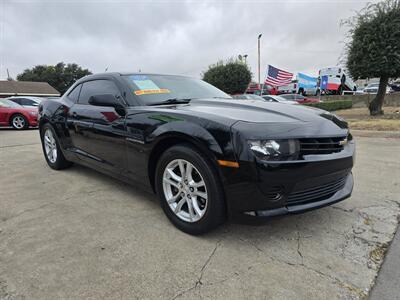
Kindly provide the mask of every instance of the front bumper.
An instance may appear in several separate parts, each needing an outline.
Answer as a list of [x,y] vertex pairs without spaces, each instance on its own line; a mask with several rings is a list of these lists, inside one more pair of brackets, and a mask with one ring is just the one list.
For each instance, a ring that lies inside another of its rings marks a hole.
[[273,217],[281,216],[291,214],[295,214],[302,213],[320,208],[331,205],[346,199],[350,197],[353,189],[353,176],[351,172],[346,178],[345,185],[339,190],[332,195],[327,198],[317,201],[313,201],[297,204],[284,206],[284,207],[246,212],[239,214],[235,215],[235,220],[242,222],[248,223],[252,223],[266,221]]
[[37,127],[38,125],[38,117],[36,116],[30,116],[28,120],[29,124],[29,126],[33,127]]
[[277,216],[304,212],[326,206],[343,200],[351,196],[353,185],[353,176],[351,172],[354,162],[355,145],[352,140],[342,152],[313,158],[312,160],[292,163],[283,162],[278,164],[263,164],[256,161],[239,161],[239,169],[233,170],[224,169],[224,187],[230,219],[242,223],[256,223]]

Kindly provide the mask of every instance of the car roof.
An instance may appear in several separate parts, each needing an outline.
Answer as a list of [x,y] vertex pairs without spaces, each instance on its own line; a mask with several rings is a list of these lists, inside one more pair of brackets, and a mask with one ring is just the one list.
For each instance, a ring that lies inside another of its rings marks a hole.
[[191,77],[191,76],[175,74],[170,74],[152,73],[134,72],[102,72],[104,73],[99,73],[88,75],[82,78],[102,77],[107,76],[120,76],[139,75],[148,75],[167,76],[176,76],[187,77]]
[[9,99],[24,98],[34,100],[40,99],[40,100],[44,99],[44,98],[33,96],[24,96],[20,95],[22,96],[14,96],[8,97],[5,99]]

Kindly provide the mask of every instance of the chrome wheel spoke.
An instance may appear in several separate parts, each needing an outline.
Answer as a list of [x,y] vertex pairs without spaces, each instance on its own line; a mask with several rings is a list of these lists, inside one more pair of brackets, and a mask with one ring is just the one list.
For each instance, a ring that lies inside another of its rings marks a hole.
[[174,212],[176,213],[174,214],[179,214],[177,213],[181,212],[182,207],[186,201],[185,197],[184,199],[183,197],[178,203],[175,208]]
[[57,149],[55,149],[57,148],[53,149],[52,154],[52,155],[54,162],[57,158]]
[[194,194],[195,195],[200,197],[206,200],[207,200],[207,193],[202,192],[198,191],[195,191]]
[[202,216],[203,212],[204,213],[200,208],[198,204],[198,203],[197,199],[193,199],[192,202],[193,207],[195,212],[196,212],[197,215]]
[[193,208],[192,199],[188,199],[187,201],[189,213],[190,219],[192,221],[194,220],[195,214]]
[[166,201],[170,204],[175,203],[180,196],[180,192],[177,193],[177,194],[173,196],[169,199]]
[[179,188],[179,184],[176,182],[168,178],[163,178],[164,182],[169,184],[177,188]]
[[175,180],[177,182],[181,182],[182,178],[176,174],[174,172],[172,169],[167,169],[167,171],[171,178]]
[[185,165],[184,161],[180,160],[179,159],[178,163],[181,174],[181,177],[184,178],[186,177],[185,166]]
[[193,180],[189,182],[189,185],[192,187],[198,188],[200,187],[204,187],[205,185],[204,181],[195,182],[194,180]]
[[192,181],[193,180],[192,177],[193,165],[189,163],[187,163],[186,166],[185,176],[188,181]]
[[48,155],[49,160],[52,161],[53,161],[53,151],[51,150],[49,150]]

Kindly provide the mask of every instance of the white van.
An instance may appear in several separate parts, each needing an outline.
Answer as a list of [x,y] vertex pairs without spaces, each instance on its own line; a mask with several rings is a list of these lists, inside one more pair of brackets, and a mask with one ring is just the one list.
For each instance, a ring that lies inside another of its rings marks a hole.
[[340,67],[330,67],[328,68],[324,68],[319,71],[318,81],[318,85],[322,93],[329,94],[341,94],[345,91],[357,91],[357,86],[346,71],[346,70]]

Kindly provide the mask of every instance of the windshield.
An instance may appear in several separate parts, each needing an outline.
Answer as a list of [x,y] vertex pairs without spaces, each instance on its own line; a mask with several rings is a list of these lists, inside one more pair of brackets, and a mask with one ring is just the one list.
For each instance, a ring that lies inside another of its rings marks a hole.
[[246,96],[249,97],[246,99],[257,100],[265,100],[260,96],[252,94],[250,94]]
[[20,105],[12,101],[4,99],[1,99],[0,102],[0,107],[6,107],[17,108],[21,107]]
[[165,102],[171,99],[181,100],[201,98],[231,98],[230,96],[217,88],[199,79],[189,77],[168,75],[147,75],[137,74],[135,75],[128,75],[124,76],[131,88],[133,93],[144,103],[147,105],[152,105]]
[[279,101],[288,101],[288,99],[283,98],[285,97],[279,96],[275,96],[274,98]]

